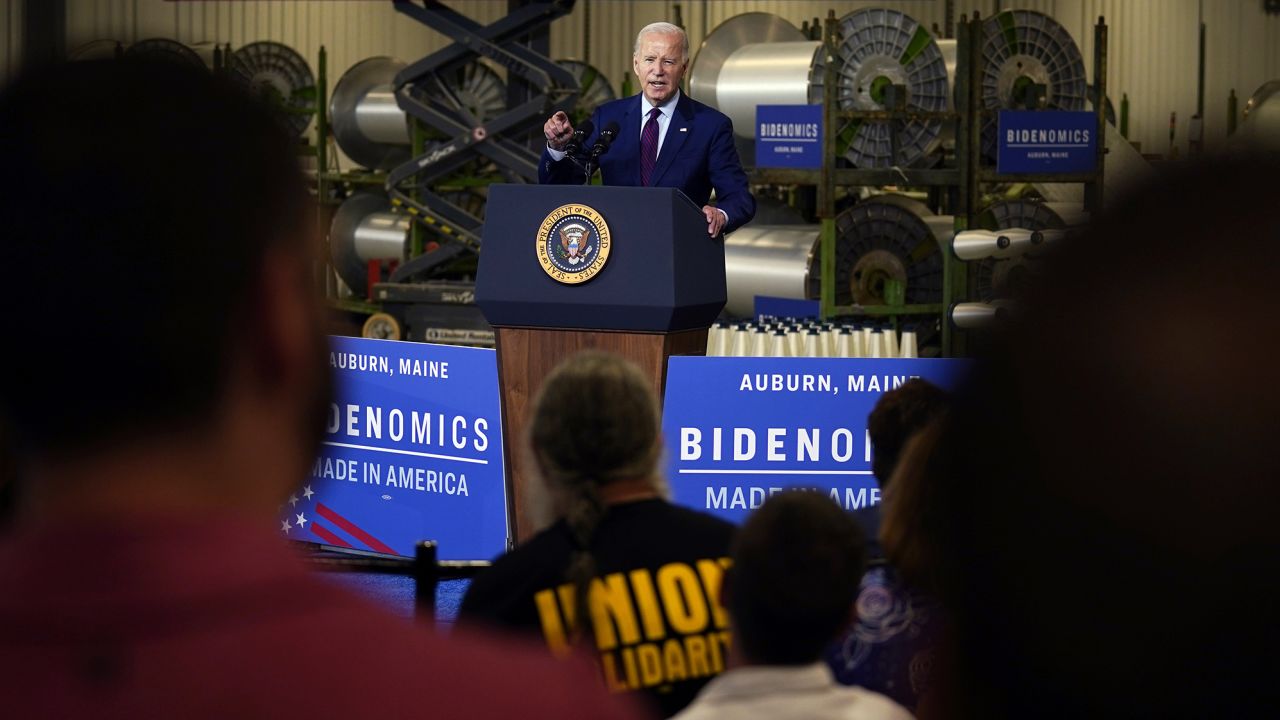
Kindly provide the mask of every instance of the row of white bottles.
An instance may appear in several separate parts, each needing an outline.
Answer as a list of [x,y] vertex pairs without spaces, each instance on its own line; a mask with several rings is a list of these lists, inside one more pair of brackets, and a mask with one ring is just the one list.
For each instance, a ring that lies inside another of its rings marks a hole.
[[758,323],[748,322],[736,323],[718,322],[710,328],[706,353],[707,357],[802,357],[879,358],[916,358],[918,353],[916,333],[911,331],[898,332],[890,328],[884,328],[813,322],[795,322],[765,319]]

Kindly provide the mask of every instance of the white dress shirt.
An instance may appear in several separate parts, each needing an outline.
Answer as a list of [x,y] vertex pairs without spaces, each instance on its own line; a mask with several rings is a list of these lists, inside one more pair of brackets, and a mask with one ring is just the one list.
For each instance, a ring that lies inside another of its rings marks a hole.
[[[660,157],[661,149],[681,94],[680,90],[677,88],[676,92],[662,104],[657,106],[660,111],[658,118],[658,144],[656,157]],[[639,121],[640,136],[643,137],[643,128],[647,124],[651,110],[655,107],[642,92],[640,96],[641,111]],[[548,145],[546,149],[548,154],[552,161],[558,162],[564,159],[567,154],[563,151],[554,149]],[[716,208],[727,224],[728,216],[726,211],[720,208]]]
[[754,719],[785,720],[791,718],[817,720],[911,720],[912,716],[907,710],[885,696],[861,688],[838,685],[826,663],[819,663],[803,666],[751,666],[732,669],[715,678],[701,690],[691,705],[671,720],[743,720]]
[[[658,143],[657,154],[660,155],[661,149],[675,109],[681,94],[678,88],[672,97],[657,107],[661,110],[658,119]],[[641,110],[639,125],[641,136],[651,110],[655,107],[642,93],[640,96]],[[554,149],[548,145],[547,151],[552,160],[557,162],[563,159],[567,154],[563,151]]]

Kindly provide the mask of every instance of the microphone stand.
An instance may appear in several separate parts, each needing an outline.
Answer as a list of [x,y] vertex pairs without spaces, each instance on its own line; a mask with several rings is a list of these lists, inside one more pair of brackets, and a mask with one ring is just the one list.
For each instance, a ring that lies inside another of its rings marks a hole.
[[583,185],[590,185],[594,174],[598,168],[595,156],[589,154],[578,158],[574,158],[576,163],[585,170],[585,179]]
[[599,140],[589,148],[580,146],[567,154],[574,162],[585,171],[584,185],[591,184],[592,179],[599,166],[599,158],[607,152],[611,146],[617,131],[616,124],[611,128],[607,127]]

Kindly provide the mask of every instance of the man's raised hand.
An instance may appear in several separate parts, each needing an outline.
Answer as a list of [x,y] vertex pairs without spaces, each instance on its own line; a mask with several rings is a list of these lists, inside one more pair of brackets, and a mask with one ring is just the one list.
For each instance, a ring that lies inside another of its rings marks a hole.
[[544,135],[549,147],[558,151],[563,151],[566,145],[572,136],[574,130],[565,112],[557,111],[544,123]]

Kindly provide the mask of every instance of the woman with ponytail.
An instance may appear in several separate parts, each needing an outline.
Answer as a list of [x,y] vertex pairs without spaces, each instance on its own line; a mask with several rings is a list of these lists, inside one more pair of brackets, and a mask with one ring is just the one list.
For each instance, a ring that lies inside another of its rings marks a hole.
[[608,688],[617,692],[639,693],[665,718],[687,705],[702,686],[724,668],[729,642],[727,619],[719,601],[720,580],[726,567],[733,526],[714,517],[669,504],[659,465],[662,449],[658,403],[647,378],[629,361],[603,352],[585,352],[566,361],[548,376],[534,404],[528,441],[545,489],[544,503],[550,526],[498,560],[474,581],[461,608],[463,624],[484,624],[539,634],[554,655],[589,652]]

